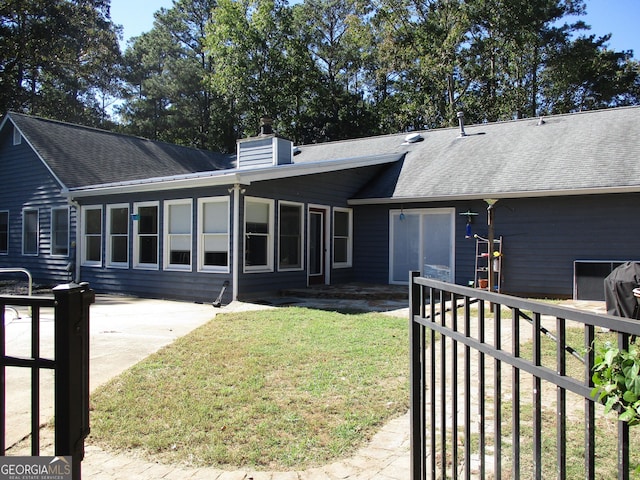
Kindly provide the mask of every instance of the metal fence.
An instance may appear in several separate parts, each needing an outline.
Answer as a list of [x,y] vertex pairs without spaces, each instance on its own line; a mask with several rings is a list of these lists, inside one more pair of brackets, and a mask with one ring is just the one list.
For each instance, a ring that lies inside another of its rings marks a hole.
[[[6,390],[7,368],[14,368],[30,370],[30,422],[31,456],[40,456],[40,441],[41,407],[43,395],[53,394],[54,400],[55,437],[54,444],[55,456],[73,456],[73,479],[81,479],[80,467],[84,454],[84,440],[89,432],[89,307],[96,299],[88,284],[69,284],[55,287],[52,296],[0,296],[0,455],[7,455],[7,397],[12,394]],[[7,343],[7,310],[15,314],[22,307],[28,307],[30,311],[30,354],[20,356],[11,354],[12,345]],[[53,308],[53,348],[54,358],[43,358],[41,351],[41,340],[42,312]],[[54,392],[45,392],[41,385],[41,375],[42,371],[53,371],[55,380]],[[27,385],[17,385],[16,388],[27,389]]]
[[605,416],[602,406],[592,398],[592,372],[596,347],[609,341],[620,348],[628,348],[630,336],[640,335],[640,323],[612,316],[586,312],[545,302],[536,302],[419,277],[413,272],[410,279],[411,403],[411,479],[442,478],[532,478],[611,478],[628,479],[640,463],[638,452],[629,450],[630,424],[618,420],[613,412]]

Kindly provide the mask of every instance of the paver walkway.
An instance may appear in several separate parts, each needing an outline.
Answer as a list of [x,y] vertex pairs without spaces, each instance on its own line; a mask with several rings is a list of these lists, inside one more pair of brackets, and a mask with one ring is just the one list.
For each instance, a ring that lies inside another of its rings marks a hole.
[[111,480],[154,480],[158,479],[177,480],[333,480],[341,479],[352,480],[405,480],[409,478],[409,415],[407,414],[390,421],[376,434],[368,445],[360,449],[353,457],[316,468],[312,468],[302,471],[280,472],[259,472],[247,470],[235,471],[227,471],[211,468],[189,468],[148,462],[126,453],[113,455],[94,446],[88,446],[82,466],[84,478]]

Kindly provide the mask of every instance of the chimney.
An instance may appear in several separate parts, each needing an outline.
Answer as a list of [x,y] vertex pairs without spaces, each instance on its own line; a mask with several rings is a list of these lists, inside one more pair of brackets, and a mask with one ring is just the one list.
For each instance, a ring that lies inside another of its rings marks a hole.
[[267,117],[261,117],[260,120],[260,136],[266,136],[271,135],[273,134],[273,130],[272,125],[273,121],[271,118]]
[[465,137],[466,135],[464,128],[464,112],[460,111],[458,112],[457,113],[457,117],[459,122],[460,132],[459,137]]

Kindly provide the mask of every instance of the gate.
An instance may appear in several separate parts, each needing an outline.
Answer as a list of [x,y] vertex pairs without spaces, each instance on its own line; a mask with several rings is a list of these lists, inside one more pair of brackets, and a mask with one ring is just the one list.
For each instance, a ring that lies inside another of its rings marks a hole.
[[[89,432],[89,307],[95,300],[94,292],[85,283],[60,285],[53,289],[53,296],[0,296],[0,455],[6,455],[7,414],[6,367],[18,367],[30,370],[31,456],[40,456],[40,425],[41,389],[40,375],[42,370],[53,370],[55,375],[54,398],[55,438],[55,456],[72,456],[72,474],[74,479],[81,479],[81,462],[84,456],[84,440]],[[6,310],[29,306],[31,310],[31,349],[29,357],[7,356],[6,329]],[[54,308],[54,359],[41,357],[41,317],[42,309]]]
[[[610,478],[627,479],[639,460],[630,461],[628,423],[613,419],[611,431],[601,435],[603,408],[592,397],[592,369],[595,357],[593,340],[602,341],[602,335],[608,335],[619,348],[628,348],[630,336],[640,335],[640,323],[608,315],[601,315],[422,278],[414,271],[410,277],[411,407],[411,472],[413,480],[432,478],[514,478]],[[613,470],[602,477],[600,462],[606,457],[606,447],[611,451]],[[578,344],[571,345],[568,339],[569,332]],[[608,330],[618,333],[600,333]]]

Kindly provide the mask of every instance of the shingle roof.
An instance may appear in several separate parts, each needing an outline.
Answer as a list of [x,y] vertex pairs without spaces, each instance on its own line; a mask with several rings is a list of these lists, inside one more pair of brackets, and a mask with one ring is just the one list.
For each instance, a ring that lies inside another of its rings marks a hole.
[[232,168],[235,155],[227,155],[164,143],[127,135],[10,112],[7,116],[17,127],[26,139],[65,187],[72,188],[123,181],[143,179],[210,171]]
[[[296,147],[301,151],[294,158],[294,164],[320,164],[341,160],[361,166],[363,159],[385,159],[386,163],[403,156],[403,160],[392,163],[352,199],[356,203],[389,201],[560,195],[632,191],[640,193],[640,107],[626,107],[546,117],[541,125],[538,118],[469,126],[465,126],[466,136],[460,137],[458,128],[446,128],[419,132],[424,141],[408,144],[405,133]],[[10,112],[10,118],[67,189],[218,171],[234,168],[235,156],[203,151]]]
[[619,108],[546,117],[541,125],[537,118],[470,126],[465,127],[466,137],[459,137],[459,128],[446,128],[420,132],[424,141],[410,145],[402,145],[405,134],[377,137],[301,147],[300,161],[316,161],[333,157],[388,153],[403,150],[407,152],[404,161],[391,166],[356,196],[356,201],[418,199],[477,198],[519,196],[533,196],[624,191],[640,191],[640,107]]

